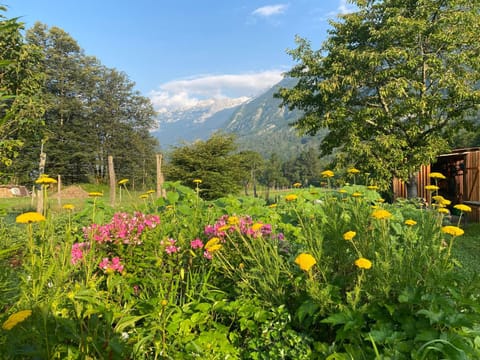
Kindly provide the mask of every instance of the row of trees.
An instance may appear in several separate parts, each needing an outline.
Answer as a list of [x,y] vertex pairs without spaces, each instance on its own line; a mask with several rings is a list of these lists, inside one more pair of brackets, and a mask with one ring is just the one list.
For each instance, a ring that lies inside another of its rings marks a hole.
[[2,72],[0,79],[1,102],[0,115],[3,120],[0,129],[1,172],[5,180],[26,184],[38,176],[39,156],[42,149],[47,155],[47,171],[51,174],[61,174],[67,183],[105,180],[107,176],[107,158],[110,154],[118,160],[118,176],[134,177],[140,182],[155,175],[155,153],[158,143],[149,133],[155,121],[155,112],[149,99],[142,96],[134,88],[135,84],[123,73],[103,66],[95,57],[87,56],[72,37],[58,27],[49,28],[39,22],[25,32],[22,24],[16,19],[1,18],[0,24],[0,64]]
[[196,187],[194,180],[201,180],[201,196],[206,199],[214,199],[229,194],[234,194],[244,191],[245,195],[257,196],[257,184],[268,190],[281,187],[289,187],[296,182],[304,186],[313,185],[320,185],[321,172],[326,164],[320,160],[318,151],[314,148],[309,148],[296,157],[284,161],[274,152],[267,160],[255,151],[239,151],[236,142],[235,136],[230,134],[215,133],[207,141],[197,141],[193,143],[175,147],[168,155],[168,160],[164,168],[165,178],[172,181],[181,181],[186,185],[192,188]]

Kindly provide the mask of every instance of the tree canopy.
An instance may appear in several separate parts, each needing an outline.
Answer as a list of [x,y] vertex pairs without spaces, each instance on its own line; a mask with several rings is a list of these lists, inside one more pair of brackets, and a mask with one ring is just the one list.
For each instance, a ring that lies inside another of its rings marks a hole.
[[338,21],[332,21],[328,37],[319,50],[313,50],[309,40],[297,38],[297,48],[288,52],[298,63],[286,74],[299,80],[292,89],[283,88],[275,95],[282,99],[282,105],[301,110],[303,114],[294,126],[302,132],[312,135],[325,128],[329,131],[321,145],[322,153],[327,154],[338,151],[338,160],[345,164],[353,164],[388,184],[393,176],[406,180],[423,164],[431,163],[438,154],[448,150],[452,139],[459,129],[468,128],[470,119],[480,103],[480,43],[477,38],[480,31],[480,0],[382,0],[354,0],[357,11],[339,17]]
[[197,186],[194,180],[201,180],[201,189],[200,196],[205,199],[216,199],[231,194],[237,194],[245,183],[246,179],[253,182],[252,173],[256,171],[261,158],[259,155],[252,152],[237,152],[237,145],[235,142],[235,136],[231,134],[225,134],[217,132],[205,141],[199,140],[193,143],[175,147],[173,148],[168,157],[168,161],[164,168],[165,177],[167,181],[181,181],[187,186],[194,188]]
[[44,103],[43,128],[36,127],[34,132],[23,140],[25,146],[21,154],[12,167],[17,179],[24,183],[38,176],[38,161],[41,143],[47,155],[46,172],[52,175],[61,174],[65,183],[104,181],[107,177],[107,160],[109,155],[114,156],[116,172],[119,177],[128,177],[132,183],[146,183],[147,178],[154,179],[156,140],[148,131],[153,127],[155,112],[150,101],[134,89],[135,84],[124,73],[105,67],[95,57],[86,55],[75,40],[66,32],[56,27],[48,28],[45,24],[37,23],[26,32],[25,41],[27,45],[36,50],[40,60],[36,68],[37,73],[42,75],[41,87],[37,89],[36,95],[41,97]]
[[4,168],[2,172],[6,172],[8,168],[24,146],[26,138],[35,134],[37,130],[41,130],[43,125],[42,118],[45,109],[45,105],[40,93],[43,78],[43,74],[39,69],[41,55],[38,48],[26,43],[22,35],[23,24],[16,19],[9,19],[1,13],[6,12],[6,7],[0,6],[0,163]]

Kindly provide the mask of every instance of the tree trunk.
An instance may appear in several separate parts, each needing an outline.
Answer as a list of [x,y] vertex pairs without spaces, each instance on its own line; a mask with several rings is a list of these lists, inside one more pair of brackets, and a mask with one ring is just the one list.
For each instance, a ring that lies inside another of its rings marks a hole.
[[417,189],[418,181],[418,172],[416,172],[411,175],[410,175],[409,179],[406,184],[406,186],[407,198],[417,198],[418,196],[418,187]]

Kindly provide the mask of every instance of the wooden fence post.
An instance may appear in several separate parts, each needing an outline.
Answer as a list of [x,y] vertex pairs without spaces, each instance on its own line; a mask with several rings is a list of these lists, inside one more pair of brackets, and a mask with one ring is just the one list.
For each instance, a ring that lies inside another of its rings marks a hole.
[[162,159],[162,154],[156,154],[156,164],[157,164],[156,168],[157,178],[156,187],[156,191],[157,197],[165,197],[166,195],[165,191],[163,188],[164,179],[163,174],[161,169]]
[[57,175],[57,199],[59,207],[61,206],[61,175]]
[[[40,156],[39,169],[39,177],[44,174],[44,172],[46,161],[46,154],[43,150],[44,141],[42,139]],[[36,191],[37,195],[37,207],[36,211],[39,213],[44,214],[44,202],[43,191]]]
[[116,180],[114,167],[113,156],[109,155],[108,158],[108,170],[109,174],[110,194],[110,204],[112,207],[115,206],[116,186]]

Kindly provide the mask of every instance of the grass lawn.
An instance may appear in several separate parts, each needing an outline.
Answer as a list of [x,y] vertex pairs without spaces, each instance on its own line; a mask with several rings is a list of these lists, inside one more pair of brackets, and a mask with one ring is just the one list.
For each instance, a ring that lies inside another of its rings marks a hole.
[[461,263],[463,267],[460,271],[470,278],[480,274],[480,263],[477,258],[480,254],[480,223],[468,223],[465,227],[465,234],[455,240],[458,242],[453,246],[453,254]]

